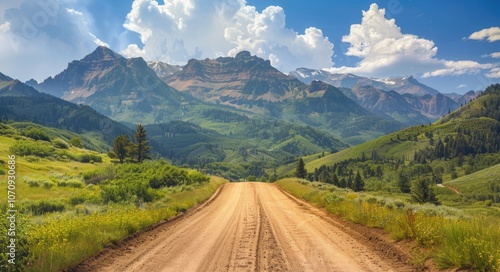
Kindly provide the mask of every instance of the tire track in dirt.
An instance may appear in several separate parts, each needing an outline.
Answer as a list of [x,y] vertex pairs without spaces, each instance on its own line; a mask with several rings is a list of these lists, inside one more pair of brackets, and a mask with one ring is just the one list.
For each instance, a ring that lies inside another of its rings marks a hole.
[[375,253],[373,249],[364,245],[362,240],[345,230],[342,223],[334,222],[319,210],[295,199],[282,191],[274,184],[258,183],[233,183],[225,185],[218,196],[200,207],[190,211],[184,216],[155,228],[106,251],[76,267],[72,271],[242,271],[412,271],[411,267]]

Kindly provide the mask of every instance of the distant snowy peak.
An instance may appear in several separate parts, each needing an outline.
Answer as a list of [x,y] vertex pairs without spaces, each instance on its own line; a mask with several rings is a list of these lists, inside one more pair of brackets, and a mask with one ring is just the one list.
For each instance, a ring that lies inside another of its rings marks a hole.
[[155,61],[148,61],[147,64],[151,69],[155,71],[158,76],[163,80],[164,80],[168,77],[182,70],[182,66],[175,65],[171,65],[163,62]]
[[[386,78],[383,79],[379,78],[371,78],[371,80],[372,80],[383,83],[387,85],[396,85],[396,82],[394,80]],[[403,80],[406,78],[402,78]]]
[[371,78],[363,77],[352,74],[339,74],[333,73],[323,70],[317,70],[305,68],[298,68],[298,69],[288,74],[295,77],[307,84],[315,80],[323,81],[337,87],[342,87],[354,89],[364,86],[371,86],[386,91],[393,90],[401,94],[411,94],[419,96],[429,95],[434,96],[440,92],[417,81],[416,79],[411,76],[407,76],[399,78]]

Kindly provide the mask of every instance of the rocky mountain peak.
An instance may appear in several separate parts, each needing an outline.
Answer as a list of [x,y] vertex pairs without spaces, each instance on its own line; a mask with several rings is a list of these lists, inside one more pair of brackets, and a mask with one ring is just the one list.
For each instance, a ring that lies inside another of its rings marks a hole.
[[251,53],[248,51],[242,51],[238,53],[235,57],[236,59],[240,59],[249,58],[251,57]]
[[106,60],[118,60],[122,59],[125,60],[125,58],[119,54],[108,48],[104,46],[98,46],[93,52],[82,59],[83,62],[90,62]]
[[333,87],[332,86],[322,81],[314,80],[308,85],[307,90],[310,92],[308,93],[313,93],[319,91],[325,90],[331,87]]
[[12,81],[13,79],[1,73],[0,74],[0,81]]

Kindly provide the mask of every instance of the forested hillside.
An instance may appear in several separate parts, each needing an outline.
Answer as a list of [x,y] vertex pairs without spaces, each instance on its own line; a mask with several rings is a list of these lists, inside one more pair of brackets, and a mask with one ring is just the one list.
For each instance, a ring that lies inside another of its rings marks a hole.
[[[447,189],[447,183],[453,184],[454,180],[491,167],[500,162],[500,83],[488,87],[483,94],[474,100],[432,124],[411,127],[363,144],[311,161],[307,165],[309,172],[309,179],[335,184],[340,187],[347,187],[352,188],[357,172],[362,176],[365,190],[375,191],[379,190],[391,192],[412,193],[418,184],[429,188],[437,184],[445,188],[436,188],[436,194],[448,195],[441,198],[451,201],[461,202],[490,200],[495,203],[500,203],[500,195],[496,189],[500,184],[500,180],[490,180],[491,186],[481,192],[473,192],[465,191],[449,196],[451,189]],[[470,182],[481,182],[473,178]]]

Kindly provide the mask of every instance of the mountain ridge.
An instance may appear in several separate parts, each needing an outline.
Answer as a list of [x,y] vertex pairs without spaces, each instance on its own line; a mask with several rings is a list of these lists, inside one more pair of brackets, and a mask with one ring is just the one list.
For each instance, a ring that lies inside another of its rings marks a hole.
[[92,133],[101,138],[109,145],[111,145],[115,137],[122,134],[130,134],[131,130],[126,127],[99,113],[90,107],[85,105],[78,105],[56,97],[40,92],[18,80],[12,79],[0,73],[0,117],[5,120],[10,120],[22,122],[27,121],[47,126],[63,129],[82,134]]
[[[362,106],[376,114],[385,114],[379,110],[384,109],[389,116],[407,125],[412,125],[434,121],[449,111],[454,110],[459,107],[461,97],[452,96],[448,96],[420,82],[411,76],[399,78],[390,78],[380,79],[363,77],[351,74],[333,74],[323,70],[316,70],[304,68],[300,68],[289,73],[304,82],[309,82],[313,80],[322,80],[342,89],[347,96],[356,101]],[[367,101],[367,92],[371,93]],[[383,94],[377,90],[387,93]],[[473,96],[468,96],[469,100]],[[370,86],[374,88],[366,88]]]
[[169,120],[171,115],[181,115],[184,111],[183,102],[195,102],[195,99],[181,93],[164,83],[142,58],[133,58],[127,59],[108,48],[99,46],[91,53],[80,60],[72,61],[65,70],[53,77],[48,78],[35,87],[40,90],[72,102],[85,104],[91,106],[101,113],[120,121],[137,122],[143,122],[147,120],[154,122]]
[[[165,81],[170,85],[184,92],[188,92],[195,97],[214,104],[221,104],[248,111],[261,115],[289,120],[295,120],[307,125],[318,127],[334,132],[339,136],[345,128],[349,127],[349,136],[359,135],[362,131],[373,130],[379,135],[395,128],[396,121],[390,118],[376,116],[358,105],[337,88],[326,83],[318,82],[312,82],[306,84],[295,78],[282,73],[271,65],[270,61],[252,55],[247,51],[242,51],[234,57],[220,57],[215,59],[191,60],[178,72],[171,74]],[[393,121],[393,125],[386,124],[373,127],[370,123],[376,124],[381,122],[389,123]],[[335,113],[335,118],[331,115]]]

